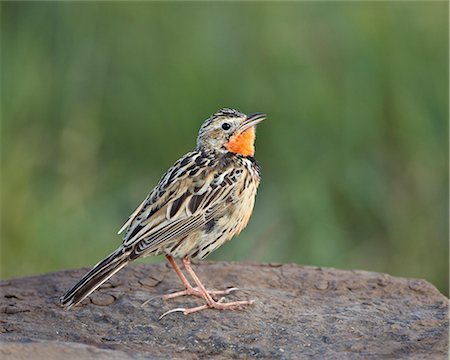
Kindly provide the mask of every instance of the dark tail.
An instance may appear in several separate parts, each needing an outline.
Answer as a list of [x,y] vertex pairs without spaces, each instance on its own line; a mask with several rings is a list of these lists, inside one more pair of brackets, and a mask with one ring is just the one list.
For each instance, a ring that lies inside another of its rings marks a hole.
[[96,265],[87,273],[83,276],[81,280],[66,292],[60,299],[62,305],[69,309],[82,301],[117,272],[129,263],[129,252],[123,253],[121,248],[118,249]]

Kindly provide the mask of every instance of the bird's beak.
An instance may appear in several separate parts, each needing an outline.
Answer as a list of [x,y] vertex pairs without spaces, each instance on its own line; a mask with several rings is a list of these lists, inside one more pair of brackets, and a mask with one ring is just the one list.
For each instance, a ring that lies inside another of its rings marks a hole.
[[242,132],[254,126],[255,126],[266,119],[266,114],[258,112],[253,114],[248,115],[241,125],[237,131]]

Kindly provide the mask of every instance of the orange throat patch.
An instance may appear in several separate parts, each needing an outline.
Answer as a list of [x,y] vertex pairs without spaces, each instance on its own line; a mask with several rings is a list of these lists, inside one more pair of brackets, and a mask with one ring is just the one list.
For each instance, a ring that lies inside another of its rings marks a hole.
[[255,133],[255,129],[256,128],[252,127],[242,132],[232,136],[226,145],[227,150],[234,153],[240,154],[244,156],[254,156],[254,144],[256,136]]

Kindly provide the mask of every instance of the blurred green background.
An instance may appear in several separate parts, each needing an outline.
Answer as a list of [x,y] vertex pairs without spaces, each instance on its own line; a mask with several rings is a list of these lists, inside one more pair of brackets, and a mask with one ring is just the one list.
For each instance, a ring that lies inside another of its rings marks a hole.
[[252,221],[242,235],[215,252],[209,259],[287,262],[350,269],[356,268],[427,279],[448,295],[448,4],[444,2],[260,2],[232,3],[177,2],[88,2],[1,2],[2,179],[1,278],[93,265],[121,243],[116,231],[173,162],[194,147],[197,132],[203,120],[221,107],[234,107],[246,113],[260,111],[268,113],[269,120],[259,127],[256,156],[262,165],[263,176]]

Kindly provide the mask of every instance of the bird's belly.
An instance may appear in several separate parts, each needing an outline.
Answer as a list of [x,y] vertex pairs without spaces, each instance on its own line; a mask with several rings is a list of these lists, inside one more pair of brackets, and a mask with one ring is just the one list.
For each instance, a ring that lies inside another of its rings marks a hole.
[[164,253],[171,256],[181,258],[187,256],[194,259],[197,258],[203,258],[216,249],[233,236],[230,233],[232,229],[230,227],[223,223],[224,218],[216,221],[215,227],[206,226],[200,229],[186,237],[175,242],[165,248]]
[[173,257],[181,258],[185,256],[190,253],[192,249],[196,247],[202,234],[201,230],[198,230],[187,236],[172,243],[165,247],[164,253]]
[[251,182],[247,186],[240,188],[236,188],[236,193],[230,197],[239,200],[227,203],[222,213],[208,222],[200,228],[181,239],[176,239],[165,246],[162,252],[173,257],[183,257],[187,256],[193,259],[201,259],[206,257],[225,242],[231,239],[245,228],[249,220],[252,213],[256,194],[257,183]]
[[230,212],[215,220],[213,225],[206,226],[200,234],[194,246],[189,248],[189,251],[184,254],[194,259],[203,259],[218,248],[224,243],[240,233],[246,226],[252,213],[254,201],[254,195],[241,202]]
[[[221,246],[225,242],[229,240],[233,237],[232,231],[233,229],[229,226],[224,226],[216,225],[215,229],[209,232],[204,232],[200,238],[197,244],[191,251],[189,255],[192,258],[202,259],[208,256],[212,252]],[[222,222],[219,219],[218,223]]]

